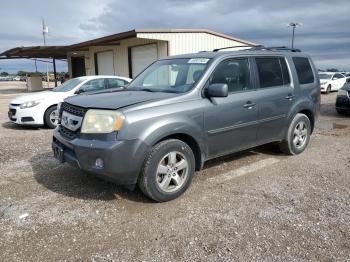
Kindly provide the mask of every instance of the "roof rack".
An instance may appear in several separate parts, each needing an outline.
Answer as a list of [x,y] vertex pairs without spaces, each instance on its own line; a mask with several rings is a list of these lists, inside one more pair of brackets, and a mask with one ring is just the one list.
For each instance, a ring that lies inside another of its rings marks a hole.
[[262,45],[254,46],[255,47],[244,45],[246,46],[240,45],[242,46],[233,46],[225,47],[221,48],[213,49],[213,52],[217,52],[217,51],[226,49],[241,48],[243,47],[248,48],[263,47]]
[[259,50],[278,51],[284,51],[297,52],[301,52],[301,50],[299,49],[293,48],[289,48],[284,46],[272,47],[266,47],[262,45],[258,45],[256,46],[251,47],[249,46],[236,46],[220,48],[214,49],[213,52],[216,52],[220,50],[236,48],[240,48],[245,47],[250,48],[246,50],[252,51]]

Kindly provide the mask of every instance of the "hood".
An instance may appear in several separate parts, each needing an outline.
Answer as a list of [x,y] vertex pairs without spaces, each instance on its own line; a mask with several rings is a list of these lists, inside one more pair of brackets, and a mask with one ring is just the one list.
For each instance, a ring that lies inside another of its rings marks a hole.
[[326,83],[330,81],[329,79],[320,79],[320,83],[322,84]]
[[67,103],[81,107],[87,108],[110,109],[117,109],[145,102],[154,101],[176,96],[178,94],[170,93],[157,92],[137,91],[121,91],[119,92],[112,92],[93,94],[77,95],[79,96],[70,97],[64,100]]
[[20,104],[25,102],[34,101],[38,100],[47,99],[51,97],[57,97],[57,92],[47,91],[43,91],[39,92],[35,92],[30,94],[20,96],[12,100],[11,103],[16,104]]

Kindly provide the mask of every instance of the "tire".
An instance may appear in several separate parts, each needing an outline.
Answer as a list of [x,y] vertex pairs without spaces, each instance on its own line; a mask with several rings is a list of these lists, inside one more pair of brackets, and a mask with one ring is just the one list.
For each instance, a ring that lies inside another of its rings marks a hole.
[[286,137],[279,145],[281,151],[288,155],[296,155],[302,153],[308,145],[310,139],[311,129],[311,124],[309,118],[304,114],[298,112],[293,119],[290,124],[287,132]]
[[194,155],[190,147],[185,143],[176,139],[169,139],[156,144],[149,153],[146,158],[138,181],[138,185],[142,192],[148,197],[158,202],[164,202],[169,201],[178,197],[186,191],[190,184],[195,171],[195,160]]
[[331,92],[331,85],[328,85],[325,93],[328,94]]
[[46,126],[52,129],[56,128],[58,120],[58,117],[55,122],[54,122],[52,118],[56,111],[56,115],[57,113],[57,106],[55,105],[50,107],[45,111],[44,118],[44,122]]

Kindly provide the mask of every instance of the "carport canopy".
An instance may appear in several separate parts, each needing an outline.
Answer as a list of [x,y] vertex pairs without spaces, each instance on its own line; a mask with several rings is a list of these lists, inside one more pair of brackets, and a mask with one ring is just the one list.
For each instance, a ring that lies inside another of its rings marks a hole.
[[28,47],[19,47],[13,48],[3,52],[4,53],[0,53],[0,59],[17,59],[26,58],[30,59],[35,58],[45,58],[66,59],[67,57],[67,53],[68,47],[66,46],[30,46]]
[[67,54],[68,46],[31,46],[29,47],[18,47],[7,50],[0,54],[0,59],[52,59],[53,67],[54,70],[55,86],[57,86],[57,81],[56,64],[55,59],[67,59]]

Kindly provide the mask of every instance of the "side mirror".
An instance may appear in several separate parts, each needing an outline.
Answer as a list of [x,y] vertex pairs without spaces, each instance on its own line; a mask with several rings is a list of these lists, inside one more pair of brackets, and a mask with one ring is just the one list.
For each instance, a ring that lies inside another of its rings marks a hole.
[[78,89],[73,93],[76,94],[80,94],[84,92],[82,89]]
[[227,97],[228,95],[228,88],[227,84],[221,83],[215,83],[217,84],[212,84],[207,88],[206,95],[209,97]]
[[338,77],[333,77],[333,80],[338,80]]

